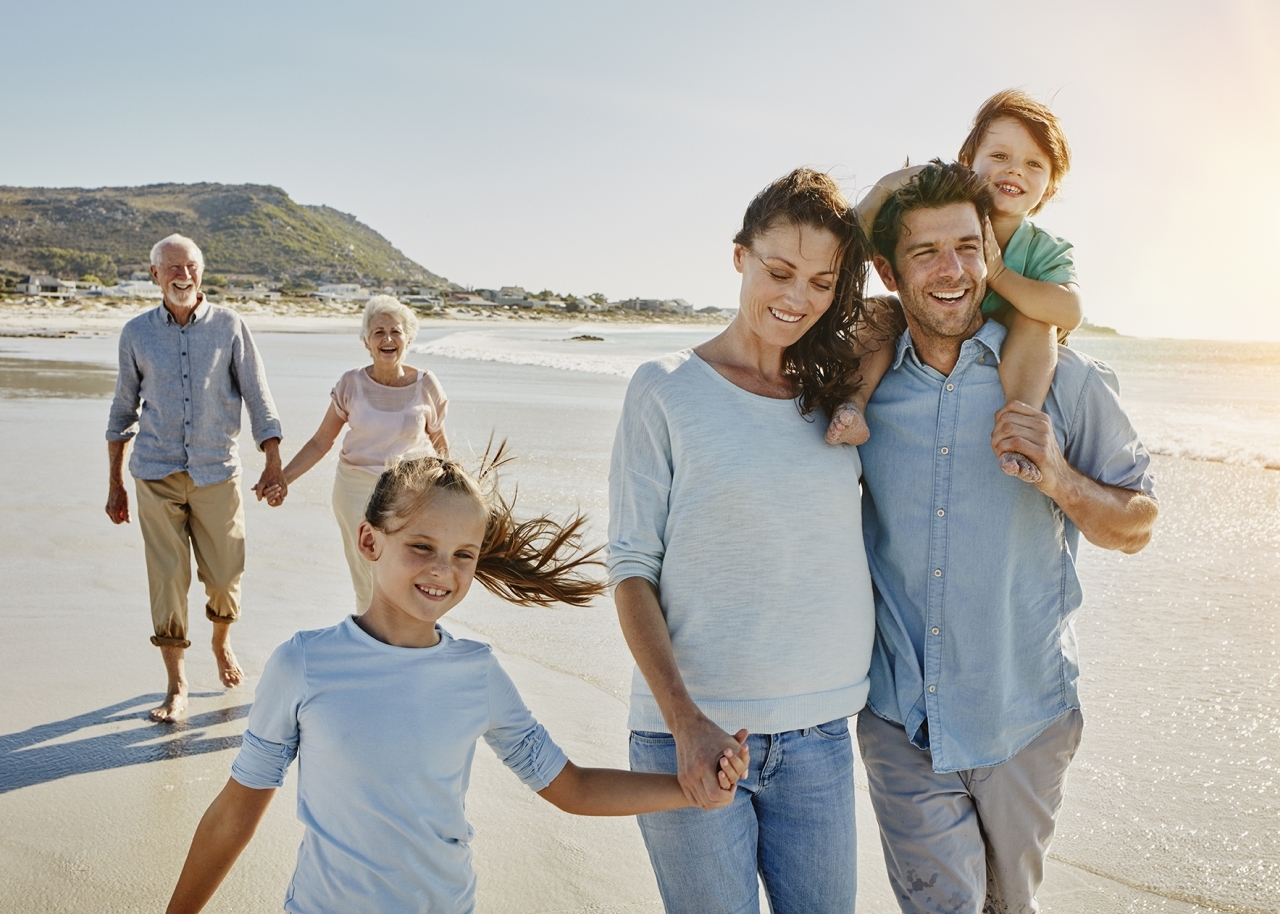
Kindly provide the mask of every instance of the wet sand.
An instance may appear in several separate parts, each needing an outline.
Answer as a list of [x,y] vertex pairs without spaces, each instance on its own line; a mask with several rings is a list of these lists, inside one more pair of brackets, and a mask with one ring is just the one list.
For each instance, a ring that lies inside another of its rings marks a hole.
[[[244,587],[244,614],[233,641],[249,679],[241,688],[225,692],[217,682],[197,583],[192,591],[191,717],[178,728],[152,724],[145,713],[161,699],[162,667],[150,643],[142,543],[136,525],[114,528],[103,515],[106,471],[102,432],[107,413],[100,346],[69,340],[24,340],[14,352],[0,339],[0,416],[11,439],[0,497],[0,614],[5,634],[0,646],[0,818],[0,911],[162,911],[199,817],[226,779],[263,664],[273,647],[297,630],[333,624],[349,609],[349,584],[327,498],[332,457],[297,485],[284,509],[247,502],[249,555]],[[662,910],[634,820],[581,818],[564,815],[527,790],[481,747],[468,800],[482,912],[629,912]],[[500,656],[529,705],[578,764],[626,766],[626,703],[588,674],[504,652]],[[300,836],[291,774],[245,854],[207,911],[279,911]],[[1189,912],[1210,910],[1145,893],[1051,860],[1042,900],[1048,912]],[[325,394],[281,356],[306,337],[273,340],[268,366],[292,452],[319,418]],[[898,909],[888,888],[866,791],[859,791],[860,913],[891,914]],[[445,625],[462,637],[503,608],[482,594],[471,597]],[[469,401],[466,383],[451,387],[451,415],[478,417],[471,434],[460,420],[458,441],[475,439],[493,406]],[[246,455],[245,488],[257,477],[261,458]],[[607,601],[591,612],[612,613]]]

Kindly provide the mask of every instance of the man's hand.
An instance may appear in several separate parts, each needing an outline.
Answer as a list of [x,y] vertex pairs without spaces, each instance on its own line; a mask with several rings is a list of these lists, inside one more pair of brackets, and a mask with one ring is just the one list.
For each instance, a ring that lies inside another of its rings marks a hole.
[[1065,459],[1060,449],[1048,414],[1019,401],[1010,401],[1005,407],[996,412],[992,440],[993,449],[998,453],[1014,452],[1022,454],[1040,469],[1042,479],[1035,486],[1045,495],[1056,500],[1068,473],[1074,472]]
[[989,216],[984,221],[983,231],[984,241],[984,257],[987,269],[987,282],[989,286],[1000,279],[1001,275],[1006,271],[1001,248],[997,240]]
[[130,522],[129,502],[127,490],[122,482],[112,481],[109,487],[109,494],[105,510],[112,523],[117,525]]
[[263,448],[266,458],[264,469],[258,481],[252,488],[259,502],[265,498],[272,508],[281,505],[287,495],[288,486],[279,454],[279,439],[271,438],[263,442]]
[[700,718],[673,734],[676,744],[679,783],[689,802],[705,810],[725,805],[722,786],[719,779],[724,773],[721,768],[721,759],[741,754],[746,734],[742,731],[740,740],[729,734],[705,717]]

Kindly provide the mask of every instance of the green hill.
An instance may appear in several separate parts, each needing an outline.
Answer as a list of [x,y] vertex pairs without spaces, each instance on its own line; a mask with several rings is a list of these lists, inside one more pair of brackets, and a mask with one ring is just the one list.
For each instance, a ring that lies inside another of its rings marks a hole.
[[162,184],[140,187],[83,189],[0,187],[0,266],[17,271],[48,272],[67,279],[90,273],[105,278],[146,269],[153,242],[175,231],[191,237],[203,248],[208,272],[244,279],[374,283],[387,280],[440,288],[450,283],[411,260],[378,233],[352,216],[325,206],[298,205],[281,189],[270,185]]

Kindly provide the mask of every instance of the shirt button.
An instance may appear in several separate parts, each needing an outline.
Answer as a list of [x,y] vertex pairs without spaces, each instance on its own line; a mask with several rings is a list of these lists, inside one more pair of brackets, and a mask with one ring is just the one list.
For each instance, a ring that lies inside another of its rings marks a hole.
[[945,455],[949,453],[949,449],[947,447],[943,447],[939,450],[941,454]]
[[978,361],[981,363],[985,363],[985,356],[981,357],[980,357]]
[[928,690],[931,694],[936,692],[936,686],[934,685],[929,685]]
[[942,575],[942,570],[940,569],[935,569],[934,574],[935,577],[941,577]]
[[953,391],[954,389],[954,384],[950,383],[949,382],[946,386],[946,390],[949,391]]
[[931,633],[934,635],[939,635],[940,633],[940,629],[936,626],[931,629]]
[[936,511],[938,517],[942,517],[945,516],[945,510],[943,509],[938,509],[937,513]]

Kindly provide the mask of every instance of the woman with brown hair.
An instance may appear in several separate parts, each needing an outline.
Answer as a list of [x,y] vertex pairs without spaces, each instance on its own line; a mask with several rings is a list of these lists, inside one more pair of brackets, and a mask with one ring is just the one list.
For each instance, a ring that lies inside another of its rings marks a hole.
[[[865,704],[874,632],[872,593],[861,533],[860,464],[856,448],[829,448],[823,437],[830,411],[857,388],[857,363],[850,341],[861,314],[866,245],[842,192],[828,176],[802,168],[771,184],[754,199],[734,240],[733,264],[742,276],[739,313],[721,334],[695,348],[645,363],[631,379],[615,441],[610,476],[609,573],[623,631],[636,661],[630,711],[632,769],[676,774],[689,800],[701,807],[641,815],[640,824],[668,913],[755,911],[762,880],[774,914],[853,911],[856,884],[853,759],[847,720]],[[748,730],[751,765],[732,804],[712,812],[719,761],[739,730]]]

